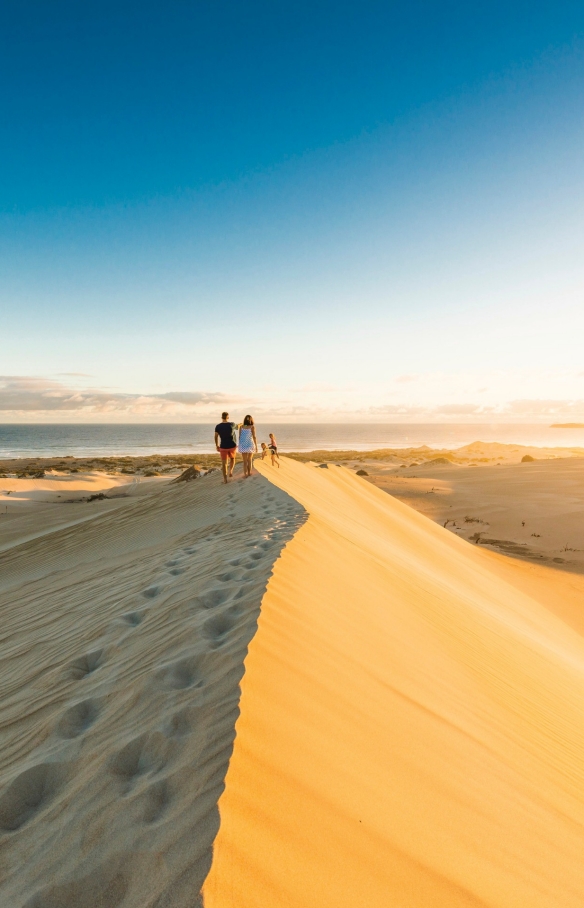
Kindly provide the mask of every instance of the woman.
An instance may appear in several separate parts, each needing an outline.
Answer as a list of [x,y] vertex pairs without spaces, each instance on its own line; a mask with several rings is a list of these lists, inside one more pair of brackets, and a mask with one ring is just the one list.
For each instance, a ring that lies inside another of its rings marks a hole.
[[254,423],[253,419],[251,415],[246,415],[243,422],[239,427],[239,452],[241,453],[243,461],[244,478],[250,476],[252,472],[253,460],[253,454],[257,453],[258,449]]

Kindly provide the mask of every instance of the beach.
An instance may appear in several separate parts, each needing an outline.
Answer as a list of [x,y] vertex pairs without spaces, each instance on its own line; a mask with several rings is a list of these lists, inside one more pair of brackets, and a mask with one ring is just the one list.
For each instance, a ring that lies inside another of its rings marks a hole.
[[195,481],[176,482],[188,462],[112,464],[4,464],[0,481],[0,607],[3,620],[5,693],[0,706],[0,855],[2,903],[20,908],[269,908],[490,906],[500,908],[580,906],[584,900],[584,878],[580,857],[584,843],[584,678],[583,559],[584,459],[575,451],[485,444],[469,449],[307,453],[281,458],[280,469],[258,459],[254,476],[224,485],[212,459],[202,461]]

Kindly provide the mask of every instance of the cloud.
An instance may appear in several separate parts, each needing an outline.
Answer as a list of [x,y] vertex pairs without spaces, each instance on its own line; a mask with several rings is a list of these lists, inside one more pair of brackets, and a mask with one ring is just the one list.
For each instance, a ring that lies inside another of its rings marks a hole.
[[461,403],[459,404],[445,404],[434,408],[434,413],[441,415],[475,415],[483,410],[481,405],[470,403]]
[[101,388],[75,388],[74,383],[33,376],[0,376],[0,421],[11,419],[15,421],[66,421],[71,420],[113,422],[213,421],[219,410],[233,410],[245,406],[256,418],[295,422],[355,421],[364,422],[478,422],[482,421],[521,422],[584,421],[584,400],[552,399],[519,399],[487,405],[475,402],[438,403],[429,401],[394,402],[375,406],[364,405],[363,397],[340,392],[336,399],[330,400],[328,394],[317,400],[307,391],[303,397],[272,389],[251,399],[218,391],[191,391],[181,390],[152,394],[131,393]]
[[580,418],[584,416],[584,400],[564,400],[524,399],[511,401],[505,408],[507,413],[511,415],[517,415],[523,417],[530,416],[538,418],[544,417],[573,416]]
[[86,373],[78,372],[61,372],[56,374],[60,377],[77,377],[88,378],[92,376]]
[[397,376],[394,380],[395,382],[400,384],[413,382],[417,381],[421,377],[416,372],[411,374],[404,374]]
[[122,413],[147,415],[149,411],[157,416],[183,409],[202,408],[206,405],[236,403],[239,399],[217,392],[170,392],[152,395],[111,392],[92,389],[75,389],[57,381],[40,377],[16,376],[0,376],[0,411],[20,414],[66,412],[94,414]]
[[210,393],[200,392],[178,392],[169,392],[164,394],[152,396],[157,399],[166,400],[190,406],[195,406],[202,403],[214,403],[237,402],[242,398],[235,398],[225,394],[217,392]]

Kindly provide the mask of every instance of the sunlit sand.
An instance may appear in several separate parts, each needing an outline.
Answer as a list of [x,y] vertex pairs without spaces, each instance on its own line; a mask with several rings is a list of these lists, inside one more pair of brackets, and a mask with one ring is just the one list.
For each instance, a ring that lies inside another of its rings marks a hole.
[[[258,630],[247,657],[235,746],[220,804],[221,824],[204,898],[207,907],[350,906],[578,906],[584,899],[584,874],[580,857],[584,843],[584,640],[496,569],[496,561],[343,469],[302,466],[285,461],[280,472],[259,468],[306,507],[310,517],[277,561],[264,601]],[[556,574],[556,594],[574,597]]]

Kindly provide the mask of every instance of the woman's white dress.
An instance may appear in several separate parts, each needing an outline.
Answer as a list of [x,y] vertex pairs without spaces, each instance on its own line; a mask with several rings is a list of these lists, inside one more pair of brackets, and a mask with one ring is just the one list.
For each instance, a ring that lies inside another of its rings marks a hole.
[[242,454],[248,454],[256,452],[251,427],[242,426],[240,430],[239,443],[238,451]]

